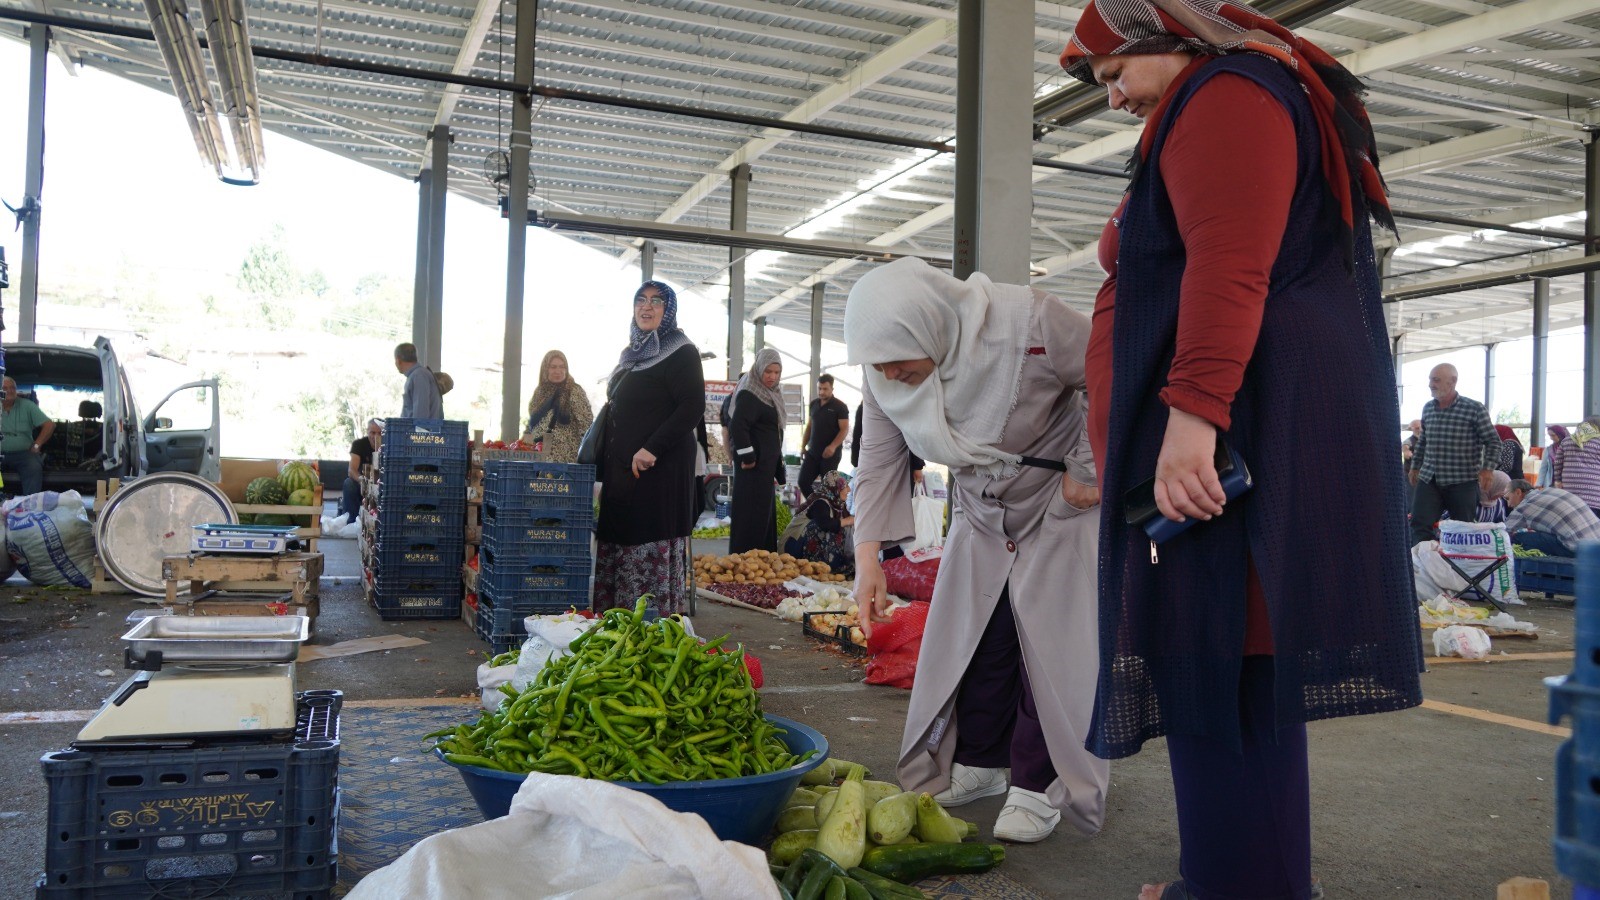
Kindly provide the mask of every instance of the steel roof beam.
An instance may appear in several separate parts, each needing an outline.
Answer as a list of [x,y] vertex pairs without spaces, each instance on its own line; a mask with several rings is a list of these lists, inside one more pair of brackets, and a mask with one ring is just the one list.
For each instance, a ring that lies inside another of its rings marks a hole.
[[[478,0],[477,7],[470,22],[451,70],[454,74],[461,75],[469,74],[473,70],[485,40],[495,21],[500,5],[499,0]],[[461,85],[452,84],[445,87],[433,120],[433,127],[449,126],[463,90]],[[424,152],[424,169],[431,167],[430,154]]]

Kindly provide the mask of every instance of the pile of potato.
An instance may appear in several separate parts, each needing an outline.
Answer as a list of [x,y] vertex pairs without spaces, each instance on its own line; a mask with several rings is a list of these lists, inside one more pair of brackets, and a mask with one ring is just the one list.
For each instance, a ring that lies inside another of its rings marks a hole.
[[731,584],[780,585],[787,581],[803,576],[822,582],[842,582],[846,580],[843,575],[833,574],[825,563],[800,560],[789,554],[756,549],[740,554],[720,557],[708,554],[695,557],[693,564],[696,581],[701,584]]

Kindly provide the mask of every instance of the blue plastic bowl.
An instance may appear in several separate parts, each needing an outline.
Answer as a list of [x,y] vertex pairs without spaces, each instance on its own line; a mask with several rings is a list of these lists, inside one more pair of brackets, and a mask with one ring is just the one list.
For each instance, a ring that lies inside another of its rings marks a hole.
[[[765,719],[786,731],[781,737],[791,753],[798,755],[815,749],[813,757],[780,772],[738,778],[669,783],[661,785],[629,782],[612,782],[653,796],[674,811],[701,815],[719,838],[757,845],[772,830],[787,800],[804,774],[817,767],[829,754],[828,742],[819,732],[794,721],[768,714]],[[527,775],[445,762],[458,770],[486,821],[506,815],[513,799]]]

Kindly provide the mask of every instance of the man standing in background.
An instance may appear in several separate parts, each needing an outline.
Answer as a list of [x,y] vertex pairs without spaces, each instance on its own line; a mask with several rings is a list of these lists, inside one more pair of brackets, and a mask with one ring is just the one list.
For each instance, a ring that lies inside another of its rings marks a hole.
[[410,342],[399,344],[395,349],[394,354],[396,369],[406,378],[400,414],[401,418],[428,419],[443,419],[442,398],[439,387],[432,372],[425,366],[419,364],[416,345]]
[[1475,522],[1479,489],[1487,490],[1500,455],[1501,442],[1484,404],[1457,394],[1458,371],[1451,364],[1440,364],[1431,370],[1428,384],[1433,397],[1424,407],[1420,435],[1408,467],[1408,479],[1415,488],[1411,513],[1412,545],[1434,538],[1433,529],[1443,510],[1449,510],[1452,519],[1463,522]]
[[812,400],[802,437],[804,452],[797,485],[802,497],[808,497],[816,479],[821,475],[838,469],[841,461],[840,448],[850,429],[848,406],[833,395],[834,379],[831,374],[822,374],[818,379],[818,397]]

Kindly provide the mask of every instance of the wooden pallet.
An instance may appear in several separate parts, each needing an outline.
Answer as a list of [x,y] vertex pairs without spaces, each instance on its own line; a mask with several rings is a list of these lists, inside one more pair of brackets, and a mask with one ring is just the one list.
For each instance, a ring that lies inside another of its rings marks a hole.
[[[174,555],[163,558],[163,570],[168,604],[178,604],[177,590],[179,582],[189,582],[191,597],[197,597],[206,590],[237,592],[269,591],[275,593],[289,592],[294,606],[309,606],[319,595],[319,581],[324,569],[324,556],[318,552],[302,552],[268,556],[203,554]],[[261,601],[240,598],[238,602],[257,606]],[[209,601],[189,601],[197,605]]]

